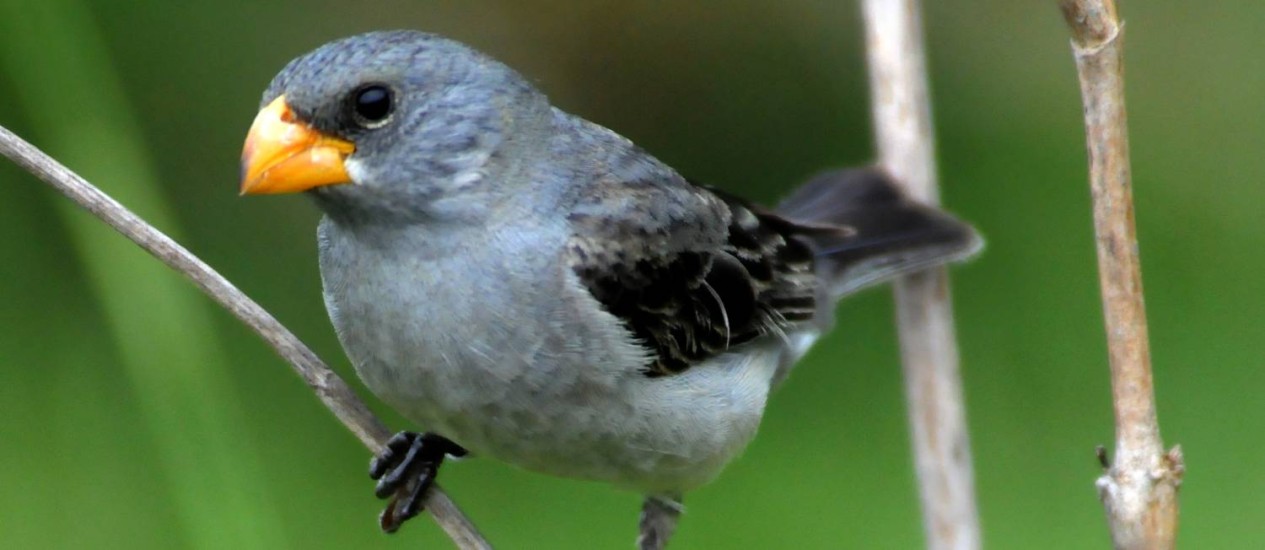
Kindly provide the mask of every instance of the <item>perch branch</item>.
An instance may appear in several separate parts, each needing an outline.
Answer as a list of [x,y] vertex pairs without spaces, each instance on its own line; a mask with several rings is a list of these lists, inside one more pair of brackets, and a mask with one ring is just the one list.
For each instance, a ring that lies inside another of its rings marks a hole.
[[[265,310],[201,260],[161,232],[138,217],[119,203],[49,156],[5,128],[0,126],[0,153],[56,189],[173,269],[183,274],[205,293],[257,333],[285,360],[314,391],[327,408],[373,452],[378,452],[391,434],[339,376],[330,369],[292,333]],[[425,508],[460,549],[487,549],[491,547],[449,497],[436,486],[428,495]]]
[[1072,45],[1077,65],[1083,101],[1098,260],[1111,372],[1116,434],[1114,458],[1096,484],[1107,515],[1116,549],[1173,549],[1178,523],[1178,493],[1185,467],[1179,446],[1165,453],[1157,419],[1131,187],[1123,72],[1123,32],[1113,0],[1060,0],[1061,7],[1073,36]]
[[[927,547],[934,549],[972,550],[981,545],[969,442],[947,274],[942,267],[904,277],[894,284],[908,409]],[[938,203],[934,146],[919,4],[916,0],[865,0],[863,4],[874,121],[880,164],[916,199],[932,204]]]

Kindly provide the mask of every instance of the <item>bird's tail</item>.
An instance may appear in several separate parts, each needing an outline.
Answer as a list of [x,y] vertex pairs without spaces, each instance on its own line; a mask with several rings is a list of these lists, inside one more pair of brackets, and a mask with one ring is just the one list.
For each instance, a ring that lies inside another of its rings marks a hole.
[[825,291],[834,299],[899,276],[941,264],[967,259],[981,250],[984,241],[971,226],[942,210],[918,203],[904,196],[885,172],[876,168],[859,168],[825,172],[813,178],[780,204],[776,210],[779,215],[795,223],[807,226],[842,226],[852,230],[831,232],[807,231],[803,235],[813,249],[817,259],[819,277],[829,282]]

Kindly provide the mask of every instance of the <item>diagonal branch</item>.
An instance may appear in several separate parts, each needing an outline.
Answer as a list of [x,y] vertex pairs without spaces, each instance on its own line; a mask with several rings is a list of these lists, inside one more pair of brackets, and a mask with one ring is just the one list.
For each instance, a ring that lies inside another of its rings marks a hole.
[[1177,495],[1185,468],[1179,446],[1165,453],[1157,419],[1131,187],[1123,72],[1123,32],[1113,0],[1061,0],[1060,4],[1073,35],[1073,45],[1083,98],[1099,270],[1112,380],[1116,430],[1115,459],[1096,483],[1107,514],[1116,549],[1174,548],[1179,511]]
[[[947,273],[943,267],[901,278],[895,284],[896,305],[904,369],[906,393],[927,546],[934,549],[974,550],[981,545],[972,466]],[[914,197],[931,204],[938,203],[934,146],[919,4],[916,0],[864,0],[863,5],[875,127],[880,164]]]
[[[391,434],[339,376],[330,369],[292,333],[270,314],[197,257],[69,169],[5,128],[0,126],[0,153],[56,189],[173,269],[183,274],[205,293],[257,333],[285,360],[314,391],[327,408],[373,452],[378,452]],[[425,507],[458,547],[465,549],[490,549],[490,545],[444,492],[437,485],[429,492]]]

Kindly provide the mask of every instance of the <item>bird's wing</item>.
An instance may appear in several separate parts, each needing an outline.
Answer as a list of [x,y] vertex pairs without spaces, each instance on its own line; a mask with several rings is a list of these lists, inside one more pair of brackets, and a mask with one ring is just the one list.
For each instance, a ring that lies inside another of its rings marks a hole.
[[817,280],[813,266],[813,252],[796,234],[820,232],[848,233],[848,229],[834,226],[810,227],[791,223],[777,215],[718,192],[691,184],[674,175],[649,181],[601,180],[587,187],[568,217],[573,231],[566,253],[570,266],[593,296],[653,353],[654,360],[646,367],[649,376],[662,376],[680,372],[712,356],[765,334],[780,334],[791,325],[812,319],[816,312]]

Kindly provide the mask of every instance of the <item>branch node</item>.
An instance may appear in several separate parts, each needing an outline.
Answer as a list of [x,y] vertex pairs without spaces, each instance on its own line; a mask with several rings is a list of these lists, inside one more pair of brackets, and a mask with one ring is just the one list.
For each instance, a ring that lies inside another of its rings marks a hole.
[[1077,57],[1091,57],[1099,54],[1106,49],[1117,46],[1124,30],[1124,22],[1117,25],[1112,25],[1106,30],[1107,34],[1099,40],[1096,36],[1092,42],[1083,42],[1074,38],[1071,41],[1072,46],[1074,53]]
[[1180,487],[1184,479],[1185,469],[1184,454],[1181,445],[1176,445],[1168,451],[1162,456],[1163,468],[1165,475],[1170,477],[1175,487]]
[[1119,32],[1119,20],[1114,1],[1060,0],[1060,4],[1064,17],[1072,31],[1074,41],[1082,46],[1091,47],[1095,45],[1101,45],[1113,41]]

